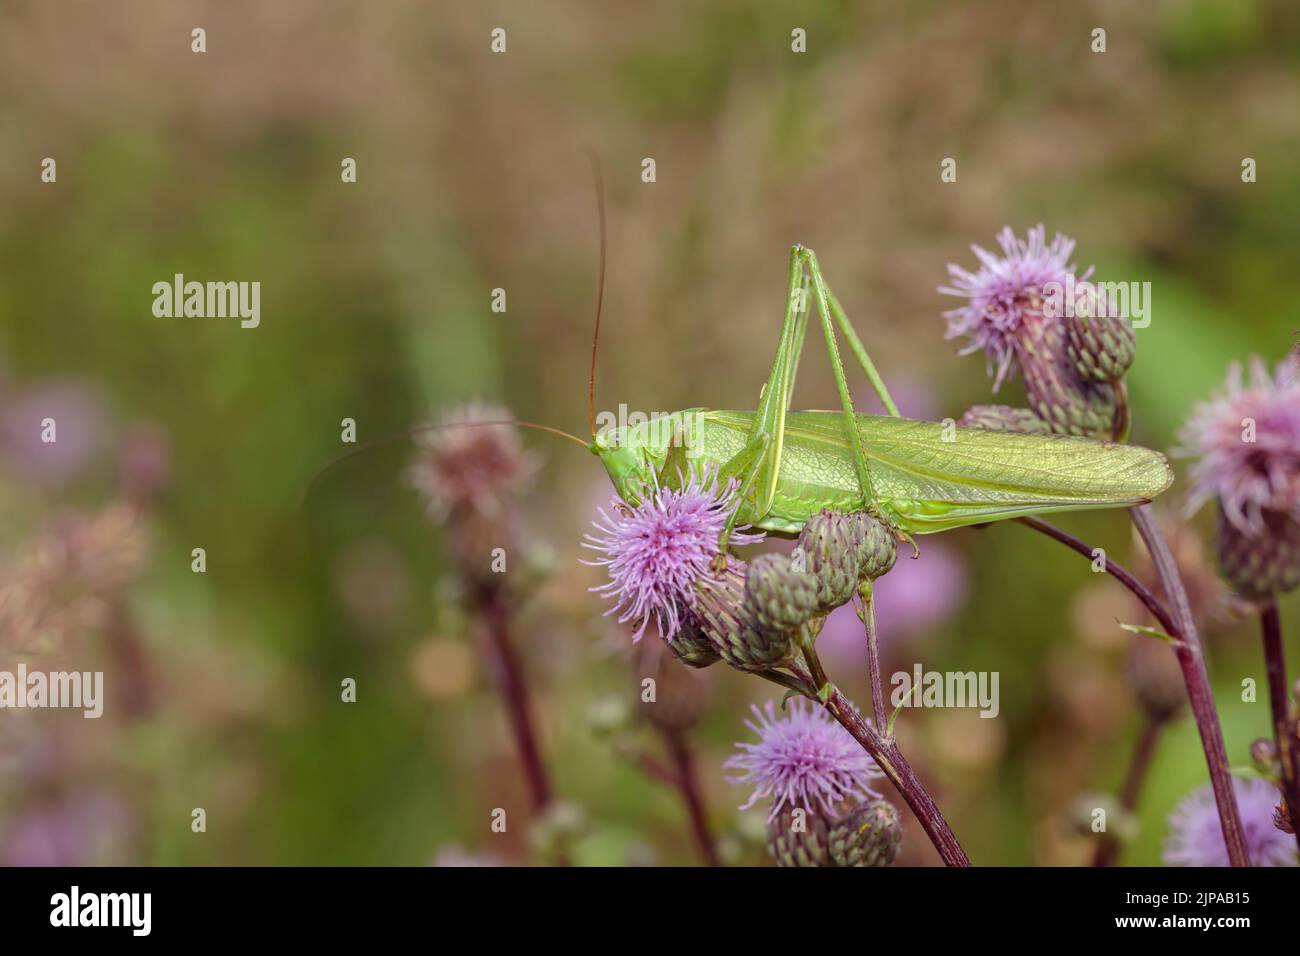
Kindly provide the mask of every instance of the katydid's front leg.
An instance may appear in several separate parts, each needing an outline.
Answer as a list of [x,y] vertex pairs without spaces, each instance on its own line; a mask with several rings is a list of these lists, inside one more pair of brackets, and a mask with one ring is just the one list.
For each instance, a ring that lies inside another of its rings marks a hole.
[[730,538],[739,523],[749,524],[761,519],[766,512],[756,512],[751,496],[762,469],[762,463],[771,445],[771,436],[765,432],[751,435],[744,447],[719,470],[719,482],[729,482],[733,477],[740,481],[735,495],[738,504],[729,516],[719,539],[719,551],[711,564],[715,573],[725,569]]

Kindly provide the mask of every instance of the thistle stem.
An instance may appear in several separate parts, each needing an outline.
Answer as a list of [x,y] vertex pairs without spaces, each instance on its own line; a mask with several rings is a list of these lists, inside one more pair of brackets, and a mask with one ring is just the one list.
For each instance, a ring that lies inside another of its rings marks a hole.
[[[1133,751],[1121,794],[1120,805],[1123,810],[1131,813],[1136,810],[1142,789],[1148,774],[1164,724],[1163,720],[1147,716],[1144,720],[1143,726]],[[1098,845],[1092,863],[1093,867],[1107,867],[1116,865],[1121,849],[1120,841],[1107,835]]]
[[[1130,514],[1151,555],[1165,593],[1170,599],[1172,607],[1166,608],[1129,572],[1108,557],[1104,562],[1106,571],[1122,583],[1147,607],[1169,635],[1174,638],[1173,649],[1180,665],[1205,755],[1230,861],[1235,866],[1249,866],[1249,860],[1215,703],[1211,693],[1195,624],[1177,566],[1161,532],[1145,506],[1130,509]],[[1038,518],[1019,518],[1019,522],[1051,537],[1086,557],[1093,557],[1093,549],[1078,538]]]
[[498,689],[504,704],[534,809],[540,811],[550,802],[551,796],[546,771],[540,754],[532,719],[528,691],[518,659],[509,636],[509,613],[506,600],[500,588],[490,587],[479,590],[477,601],[483,617],[491,656],[494,660]]
[[698,849],[707,867],[718,867],[722,865],[717,855],[716,844],[712,836],[708,821],[707,814],[695,767],[693,751],[686,736],[682,732],[664,731],[663,735],[675,768],[676,784],[688,811],[693,835]]
[[1282,791],[1299,848],[1300,845],[1300,796],[1300,758],[1295,749],[1297,733],[1289,713],[1287,679],[1280,614],[1275,600],[1270,599],[1260,612],[1260,619],[1275,739],[1281,767]]
[[806,626],[798,632],[798,643],[803,654],[814,691],[819,692],[824,688],[829,686],[830,682],[815,650],[815,643],[814,638]]
[[872,699],[873,715],[877,731],[884,735],[887,731],[887,718],[883,691],[880,658],[878,648],[878,638],[874,611],[873,586],[871,581],[866,581],[860,586],[859,594],[864,604],[863,622],[866,633],[868,648],[868,665]]
[[1249,855],[1228,763],[1224,741],[1194,618],[1176,562],[1161,531],[1147,505],[1130,508],[1130,515],[1150,554],[1167,597],[1180,640],[1174,648],[1183,673],[1191,707],[1197,724],[1217,805],[1229,859],[1233,866],[1250,866]]
[[639,769],[647,776],[674,790],[680,790],[681,785],[677,772],[664,764],[650,754],[638,751],[627,751],[623,754]]
[[[903,756],[894,740],[885,738],[863,718],[839,689],[830,684],[830,692],[823,706],[858,742],[891,781],[917,818],[946,866],[966,867],[972,865],[948,823],[921,782]],[[807,684],[812,684],[813,677],[798,664],[793,664],[790,669]]]

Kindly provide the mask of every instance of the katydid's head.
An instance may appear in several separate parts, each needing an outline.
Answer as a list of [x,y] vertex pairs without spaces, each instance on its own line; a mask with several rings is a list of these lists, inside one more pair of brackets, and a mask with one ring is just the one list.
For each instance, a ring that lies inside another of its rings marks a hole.
[[686,470],[700,439],[703,409],[688,409],[649,419],[610,427],[595,435],[589,448],[602,462],[620,498],[634,506],[642,500],[645,488],[652,488],[666,480],[671,484],[674,476],[667,467],[670,456],[681,457]]

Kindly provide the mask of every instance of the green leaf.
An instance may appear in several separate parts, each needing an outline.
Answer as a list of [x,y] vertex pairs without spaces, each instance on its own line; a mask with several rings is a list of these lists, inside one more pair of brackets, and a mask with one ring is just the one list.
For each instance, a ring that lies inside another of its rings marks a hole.
[[893,728],[896,720],[904,706],[907,704],[908,698],[920,688],[920,683],[914,685],[902,699],[889,718],[886,729],[886,737],[893,737]]
[[1137,634],[1147,635],[1174,644],[1180,643],[1179,639],[1172,636],[1156,628],[1146,626],[1123,623],[1116,620],[1120,627],[1127,631]]

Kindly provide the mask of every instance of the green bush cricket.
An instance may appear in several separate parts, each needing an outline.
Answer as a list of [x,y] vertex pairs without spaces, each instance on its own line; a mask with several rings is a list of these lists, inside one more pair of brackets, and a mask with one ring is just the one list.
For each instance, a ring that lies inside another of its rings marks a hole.
[[[1138,446],[1063,436],[1014,433],[903,419],[875,367],[823,277],[814,251],[797,244],[791,251],[787,304],[775,360],[755,412],[694,408],[596,435],[594,408],[594,349],[589,411],[593,437],[589,449],[600,458],[621,498],[635,504],[645,487],[676,484],[687,468],[704,469],[739,484],[739,505],[719,545],[724,554],[731,529],[741,523],[781,536],[796,536],[807,518],[823,509],[841,512],[866,511],[889,523],[900,538],[1015,517],[1065,511],[1136,506],[1150,500],[1170,486],[1173,475],[1163,454]],[[790,402],[810,311],[810,284],[841,403],[840,411],[790,411]],[[837,328],[879,396],[888,416],[855,413],[837,342]]]
[[[791,249],[785,314],[771,371],[755,411],[688,409],[596,434],[595,375],[605,275],[606,228],[599,168],[595,168],[600,226],[599,278],[588,397],[591,443],[556,428],[518,419],[460,425],[513,425],[558,435],[587,448],[601,460],[621,500],[636,505],[647,487],[674,487],[694,468],[738,484],[738,504],[718,545],[722,562],[734,527],[745,524],[779,536],[796,537],[808,517],[824,509],[839,512],[865,511],[888,523],[900,540],[968,525],[1046,513],[1135,506],[1146,503],[1169,487],[1174,476],[1163,454],[1138,446],[1066,436],[1014,433],[902,418],[879,373],[823,276],[815,252],[799,244]],[[841,405],[838,411],[791,411],[790,404],[812,304],[816,306]],[[863,415],[854,410],[837,340],[838,329],[889,414]],[[326,465],[312,480],[338,462],[400,435],[361,445]],[[412,431],[459,426],[443,424]]]

